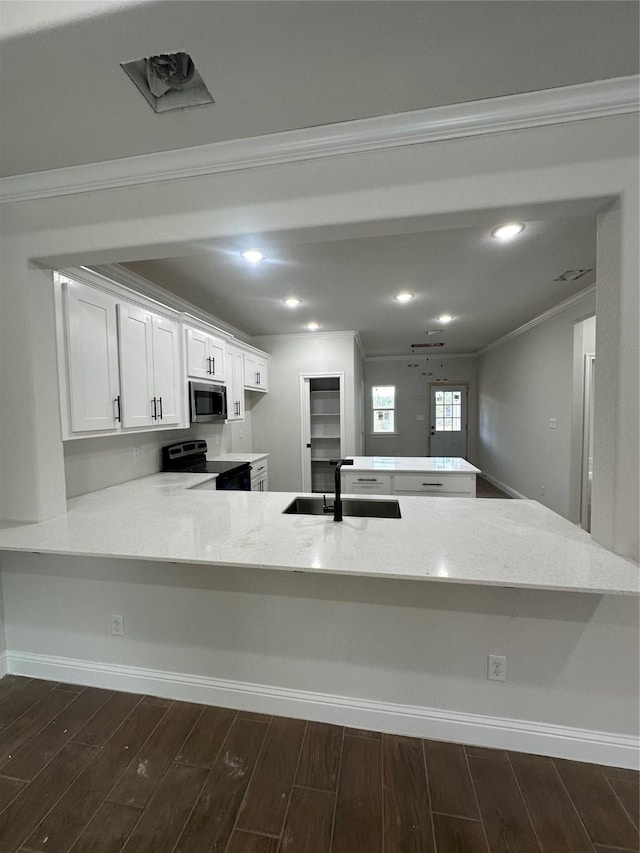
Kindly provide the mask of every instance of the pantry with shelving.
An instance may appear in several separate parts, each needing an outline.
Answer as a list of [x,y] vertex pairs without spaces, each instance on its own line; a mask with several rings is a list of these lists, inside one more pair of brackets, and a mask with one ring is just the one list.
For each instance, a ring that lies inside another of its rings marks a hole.
[[317,492],[333,491],[334,481],[334,466],[330,465],[330,460],[340,458],[344,442],[343,374],[301,377],[303,381],[303,435],[305,439],[303,450],[303,487],[306,491]]

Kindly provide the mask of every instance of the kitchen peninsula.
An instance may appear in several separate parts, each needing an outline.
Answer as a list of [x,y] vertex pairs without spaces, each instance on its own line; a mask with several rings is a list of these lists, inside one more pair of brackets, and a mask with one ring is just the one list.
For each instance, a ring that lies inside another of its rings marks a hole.
[[[369,518],[282,514],[296,493],[198,490],[210,474],[161,473],[74,498],[63,516],[33,524],[3,523],[0,528],[6,650],[0,660],[10,673],[402,734],[633,767],[637,762],[636,666],[606,667],[611,650],[632,648],[637,639],[638,565],[593,544],[588,534],[535,501],[398,496],[402,518]],[[487,680],[486,653],[508,654],[510,670],[507,685]],[[113,614],[118,614],[125,636],[112,636]],[[596,681],[590,676],[596,666],[604,673]]]
[[401,519],[347,518],[337,526],[330,516],[292,515],[282,514],[293,494],[274,492],[204,492],[197,487],[212,476],[208,474],[161,473],[71,499],[66,515],[36,524],[0,524],[0,550],[132,559],[438,582],[621,595],[638,595],[640,585],[637,565],[593,543],[588,534],[536,501],[480,500],[399,495]]

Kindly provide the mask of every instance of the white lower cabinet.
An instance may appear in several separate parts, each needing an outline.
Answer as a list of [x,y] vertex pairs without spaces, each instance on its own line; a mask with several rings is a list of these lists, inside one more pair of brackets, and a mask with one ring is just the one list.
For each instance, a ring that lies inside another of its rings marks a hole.
[[251,481],[251,491],[268,491],[268,462],[266,458],[253,463],[252,462]]
[[476,497],[476,474],[456,474],[438,472],[380,474],[364,471],[346,473],[342,468],[342,489],[344,493],[367,494],[390,494],[412,496]]
[[464,474],[428,473],[394,474],[393,479],[394,494],[419,495],[453,497],[476,497],[476,474]]
[[391,479],[390,475],[384,475],[354,472],[354,473],[342,473],[342,488],[344,493],[365,494],[391,494]]
[[245,417],[244,378],[244,354],[242,350],[231,345],[227,345],[226,352],[227,374],[227,422],[243,421]]
[[90,432],[117,432],[120,428],[120,387],[118,365],[117,300],[107,294],[78,282],[66,281],[62,286],[62,321],[66,355],[66,371],[62,405],[63,437]]
[[181,398],[179,336],[179,327],[176,322],[131,305],[119,304],[118,310],[122,399],[122,425],[126,428],[157,427],[175,426],[181,422],[180,403]]

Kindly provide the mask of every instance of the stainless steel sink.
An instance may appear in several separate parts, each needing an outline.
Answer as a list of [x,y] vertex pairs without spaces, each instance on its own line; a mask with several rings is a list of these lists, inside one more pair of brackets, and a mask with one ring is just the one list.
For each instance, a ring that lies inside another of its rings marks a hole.
[[[373,500],[364,498],[360,499],[348,498],[342,500],[343,516],[386,518],[401,518],[400,508],[397,500],[389,499]],[[323,508],[324,504],[322,497],[308,497],[298,496],[283,510],[283,514],[299,514],[326,515],[330,520],[333,515],[332,511],[325,513]],[[332,498],[327,497],[327,503],[332,504]]]

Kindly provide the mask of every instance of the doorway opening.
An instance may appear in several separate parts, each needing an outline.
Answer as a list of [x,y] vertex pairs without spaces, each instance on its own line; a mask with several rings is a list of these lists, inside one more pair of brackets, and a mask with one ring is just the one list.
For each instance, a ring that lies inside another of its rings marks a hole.
[[330,465],[330,460],[341,458],[345,442],[344,379],[344,372],[320,374],[300,374],[302,455],[302,490],[306,492],[327,492],[333,490],[334,467]]

